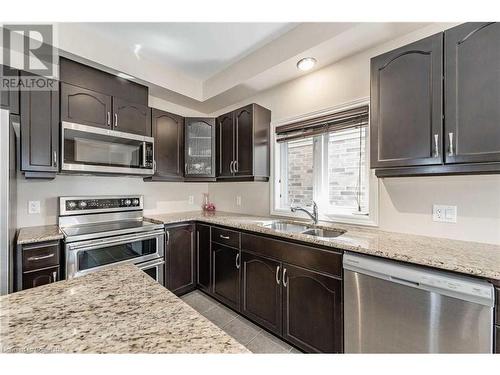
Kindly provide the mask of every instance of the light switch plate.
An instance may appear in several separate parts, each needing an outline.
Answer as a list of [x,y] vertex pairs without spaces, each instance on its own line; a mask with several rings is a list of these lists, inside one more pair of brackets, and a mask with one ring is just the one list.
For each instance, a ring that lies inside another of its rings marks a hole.
[[433,221],[438,222],[443,222],[456,223],[457,221],[457,206],[443,205],[433,205]]
[[31,214],[40,214],[40,201],[29,201],[28,204],[28,213]]
[[190,195],[192,196],[189,196],[188,201],[190,205],[193,205],[194,203],[194,196]]
[[236,196],[236,204],[237,206],[241,206],[241,196]]

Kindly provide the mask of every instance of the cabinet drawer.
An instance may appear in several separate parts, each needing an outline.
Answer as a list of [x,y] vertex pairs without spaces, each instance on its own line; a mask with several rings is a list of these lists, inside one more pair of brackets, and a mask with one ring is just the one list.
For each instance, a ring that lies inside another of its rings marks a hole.
[[23,266],[23,272],[28,271],[55,266],[59,264],[59,242],[51,242],[49,243],[41,243],[23,246],[22,250]]
[[342,277],[342,253],[331,250],[323,250],[317,248],[269,238],[261,236],[247,234],[243,233],[241,239],[241,246],[242,250],[250,251],[295,265],[309,269],[327,273],[338,277]]
[[212,241],[229,246],[236,248],[240,248],[240,233],[236,231],[229,230],[215,227],[212,227]]

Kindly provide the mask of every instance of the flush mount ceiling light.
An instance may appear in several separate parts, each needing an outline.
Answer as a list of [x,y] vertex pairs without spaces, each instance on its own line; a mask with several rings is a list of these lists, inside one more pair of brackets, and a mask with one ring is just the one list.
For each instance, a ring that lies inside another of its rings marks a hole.
[[297,62],[297,67],[298,69],[303,71],[307,71],[313,68],[316,63],[316,59],[311,57],[307,57],[302,59]]

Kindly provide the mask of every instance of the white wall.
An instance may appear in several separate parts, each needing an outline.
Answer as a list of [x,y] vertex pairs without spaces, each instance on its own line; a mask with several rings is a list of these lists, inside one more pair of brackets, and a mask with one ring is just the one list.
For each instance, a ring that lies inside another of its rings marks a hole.
[[[385,230],[500,244],[500,176],[448,176],[444,177],[418,177],[390,179],[379,179],[379,228]],[[272,110],[272,123],[282,122],[294,117],[322,110],[369,96],[369,86],[370,58],[384,52],[430,35],[453,26],[455,24],[436,24],[403,37],[339,61],[320,70],[311,73],[263,92],[245,101],[223,109],[212,115],[218,115],[239,107],[250,102],[254,102]],[[253,193],[243,198],[242,207],[250,207],[254,213],[264,215],[269,213],[269,183],[253,183],[247,188]],[[238,184],[210,185],[209,190],[212,199],[217,206],[233,210],[239,209],[235,204],[235,196],[245,190]],[[456,224],[432,222],[432,203],[458,205],[458,219]]]

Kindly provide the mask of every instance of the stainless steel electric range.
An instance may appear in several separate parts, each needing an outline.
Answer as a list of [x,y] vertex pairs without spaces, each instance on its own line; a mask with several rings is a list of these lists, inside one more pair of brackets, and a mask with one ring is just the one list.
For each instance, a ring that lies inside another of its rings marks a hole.
[[107,267],[121,263],[131,263],[135,264],[164,286],[164,250],[165,234],[163,225],[150,222],[143,219],[143,196],[139,195],[129,196],[90,196],[59,197],[59,225],[64,235],[65,249],[65,274],[68,279],[80,276]]

